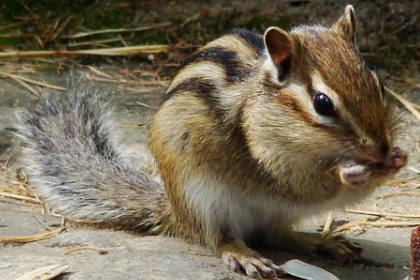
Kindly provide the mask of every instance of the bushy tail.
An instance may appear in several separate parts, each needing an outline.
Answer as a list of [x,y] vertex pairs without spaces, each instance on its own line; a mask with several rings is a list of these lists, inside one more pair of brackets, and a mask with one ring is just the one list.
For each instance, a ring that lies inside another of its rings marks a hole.
[[109,227],[143,231],[152,234],[169,233],[170,206],[162,186],[145,175],[131,170],[119,162],[119,156],[113,135],[112,112],[98,97],[98,93],[92,93],[92,86],[75,86],[73,81],[67,94],[51,95],[40,102],[35,110],[22,110],[17,113],[17,124],[18,136],[23,140],[22,165],[28,174],[30,184],[40,196],[55,211],[73,220]]

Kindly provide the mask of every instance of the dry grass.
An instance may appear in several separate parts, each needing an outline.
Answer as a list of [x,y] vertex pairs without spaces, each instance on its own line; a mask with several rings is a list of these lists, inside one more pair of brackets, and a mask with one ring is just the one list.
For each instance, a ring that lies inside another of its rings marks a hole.
[[87,56],[85,55],[94,56],[133,56],[145,54],[157,54],[162,52],[166,52],[170,47],[167,45],[146,45],[142,46],[135,46],[123,47],[109,48],[93,49],[71,50],[52,50],[30,51],[18,51],[0,52],[0,58],[28,58],[51,57],[70,57]]
[[170,26],[173,23],[167,22],[163,22],[165,23],[161,23],[150,26],[145,27],[133,28],[123,28],[105,29],[87,32],[83,32],[74,34],[72,35],[68,35],[67,38],[72,39],[77,39],[89,36],[97,35],[101,34],[118,33],[136,32],[162,28]]
[[418,108],[420,105],[415,103],[411,102],[405,98],[398,94],[392,90],[388,88],[386,88],[386,91],[393,97],[401,103],[419,122],[420,120],[420,113],[418,109]]
[[86,246],[82,246],[84,247],[79,247],[70,249],[64,253],[66,254],[64,255],[69,255],[85,251],[95,251],[99,253],[101,255],[107,254],[108,252],[107,250],[99,248]]
[[66,229],[62,228],[58,229],[44,232],[39,234],[24,236],[0,236],[0,244],[17,243],[25,243],[34,242],[50,238],[64,231]]
[[346,212],[356,214],[373,216],[382,217],[393,217],[411,219],[420,219],[420,215],[402,214],[389,213],[373,211],[359,210],[351,209],[347,209]]
[[356,231],[363,232],[371,228],[383,228],[387,227],[394,228],[398,228],[415,227],[420,226],[420,215],[412,214],[404,214],[394,213],[375,211],[365,210],[351,209],[347,209],[346,212],[353,214],[367,216],[373,216],[374,220],[368,218],[349,221],[341,225],[332,227],[330,226],[327,231],[323,232],[324,238],[330,238],[336,235]]
[[60,91],[65,91],[66,89],[66,88],[49,84],[45,82],[38,81],[20,76],[15,74],[8,73],[3,71],[0,71],[0,77],[6,77],[11,78],[15,80],[19,80],[23,82],[33,84],[38,86],[47,88]]

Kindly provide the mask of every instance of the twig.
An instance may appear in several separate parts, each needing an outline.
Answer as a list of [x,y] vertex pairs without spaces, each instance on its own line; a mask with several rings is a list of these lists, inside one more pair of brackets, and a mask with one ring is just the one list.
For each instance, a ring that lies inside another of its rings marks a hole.
[[154,106],[152,106],[142,102],[139,101],[135,103],[143,107],[155,110],[158,109]]
[[70,39],[75,39],[99,34],[114,33],[132,32],[145,31],[147,30],[161,28],[166,27],[171,25],[171,23],[169,22],[164,22],[166,23],[162,23],[151,26],[146,27],[134,28],[130,28],[110,29],[106,29],[88,32],[84,32],[68,36],[66,37]]
[[0,34],[0,37],[3,38],[30,38],[35,36],[31,34],[12,33],[8,33],[10,34]]
[[112,79],[100,78],[89,75],[87,72],[86,77],[89,79],[101,82],[117,83],[121,84],[125,84],[142,86],[151,85],[156,85],[165,86],[169,83],[166,81],[157,81],[159,80],[151,81],[133,81],[124,79],[120,79],[118,80]]
[[39,93],[34,89],[33,88],[23,81],[19,79],[14,77],[9,77],[14,80],[24,87],[25,88],[31,93],[37,97],[37,98],[41,98],[41,94]]
[[42,87],[54,89],[54,90],[65,91],[66,89],[66,88],[49,84],[47,83],[41,82],[27,78],[13,74],[8,73],[1,71],[0,72],[0,76],[1,76],[18,79],[22,81],[30,83],[35,84]]
[[92,66],[88,66],[89,69],[96,74],[103,77],[110,79],[114,78],[113,77],[99,70]]
[[3,31],[7,29],[18,27],[27,23],[28,21],[29,23],[29,20],[25,20],[20,22],[14,23],[8,24],[8,25],[0,27],[0,31]]
[[405,106],[407,110],[411,113],[420,121],[420,112],[414,107],[413,103],[404,98],[400,95],[388,88],[386,88],[386,91],[389,93],[396,99],[404,106]]
[[71,16],[67,18],[64,22],[65,23],[63,23],[56,28],[54,33],[53,34],[49,39],[49,41],[52,41],[58,37],[63,31],[70,21],[71,21],[72,17]]
[[0,197],[10,198],[20,200],[22,200],[36,204],[41,204],[41,201],[37,199],[30,197],[19,195],[13,194],[2,192],[0,192]]
[[373,222],[366,222],[362,224],[367,225],[373,227],[411,227],[420,226],[420,221],[416,222],[412,222],[396,221],[377,221]]
[[416,177],[411,177],[413,178],[401,179],[397,179],[389,181],[388,181],[387,185],[394,186],[394,185],[398,185],[408,183],[414,181],[416,181],[420,178]]
[[34,235],[25,236],[19,237],[0,237],[0,244],[17,243],[26,243],[33,242],[49,238],[64,231],[65,230],[64,228],[60,228],[52,231],[49,231],[42,233]]
[[72,57],[86,55],[109,56],[131,56],[143,54],[152,54],[164,52],[168,50],[169,46],[167,45],[145,45],[143,46],[120,47],[112,48],[95,49],[75,50],[56,50],[34,51],[20,51],[0,52],[0,58],[16,57],[17,58],[44,57],[48,56],[59,57]]
[[358,226],[365,224],[367,221],[365,218],[364,220],[360,220],[349,222],[340,226],[326,234],[324,238],[329,238],[333,235],[351,228],[351,227]]
[[417,16],[414,16],[411,21],[407,22],[401,26],[397,28],[388,35],[389,36],[393,36],[398,33],[410,26],[416,23],[417,19],[418,19]]
[[411,167],[408,167],[406,168],[414,172],[415,173],[420,174],[420,170],[416,168],[409,166]]
[[187,18],[184,22],[177,27],[177,28],[181,28],[184,27],[184,26],[192,21],[194,21],[200,18],[203,14],[203,12],[201,11],[196,14],[192,16]]
[[130,45],[126,42],[126,40],[120,35],[122,34],[118,34],[118,38],[125,47],[126,45],[126,47]]
[[[403,78],[394,76],[391,76],[392,78],[393,79],[404,83],[412,87],[416,88],[420,88],[420,84],[418,83],[417,82],[415,79],[411,78],[406,78],[408,77]],[[420,107],[419,105],[415,105],[416,107],[418,106]]]
[[65,252],[65,255],[69,255],[75,253],[75,252],[91,250],[89,251],[99,251],[97,252],[101,255],[109,253],[108,252],[107,250],[93,247],[91,247],[85,246],[87,247],[83,247],[75,248],[71,249]]
[[411,227],[420,226],[420,221],[416,222],[408,222],[402,221],[404,222],[396,221],[398,222],[392,221],[369,221],[365,220],[359,220],[350,222],[338,227],[332,231],[328,234],[327,234],[326,238],[328,238],[334,235],[335,234],[342,232],[356,226],[360,226],[381,227]]
[[329,212],[325,223],[324,226],[322,233],[323,238],[324,237],[327,236],[330,231],[331,231],[331,227],[332,223],[334,220],[334,218],[331,212],[330,213]]
[[31,216],[36,220],[34,221],[36,221],[46,230],[48,231],[52,231],[47,227],[34,215]]
[[347,209],[346,212],[356,214],[366,215],[384,217],[394,217],[405,218],[416,219],[420,219],[420,215],[401,214],[387,213],[383,213],[371,211],[361,210]]
[[66,46],[70,47],[77,47],[93,45],[97,45],[107,43],[116,42],[121,41],[120,38],[112,38],[110,39],[99,40],[87,41],[79,42],[75,43],[71,43]]
[[406,192],[408,193],[391,193],[383,195],[377,198],[382,199],[387,199],[393,197],[406,197],[419,196],[420,194],[420,193],[410,193]]
[[118,127],[125,128],[140,128],[144,126],[146,124],[144,123],[140,123],[138,124],[124,124],[118,125]]

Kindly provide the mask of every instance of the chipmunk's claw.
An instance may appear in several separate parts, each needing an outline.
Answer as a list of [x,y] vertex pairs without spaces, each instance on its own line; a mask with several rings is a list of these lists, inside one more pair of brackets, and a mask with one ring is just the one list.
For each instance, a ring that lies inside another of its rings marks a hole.
[[340,167],[339,172],[340,177],[343,184],[348,185],[361,185],[368,184],[371,180],[371,176],[372,172],[370,168],[366,165],[360,164],[355,161],[347,161]]
[[225,253],[222,257],[225,262],[232,271],[245,275],[251,278],[258,279],[273,279],[282,275],[282,271],[280,267],[274,264],[272,261],[257,255],[253,256],[240,255],[233,253]]

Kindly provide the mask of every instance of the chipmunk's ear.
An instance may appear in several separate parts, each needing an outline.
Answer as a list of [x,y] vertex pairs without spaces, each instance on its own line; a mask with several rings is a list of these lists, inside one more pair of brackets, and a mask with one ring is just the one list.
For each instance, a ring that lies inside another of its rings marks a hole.
[[271,27],[266,30],[264,37],[264,41],[269,54],[272,61],[278,70],[278,79],[281,81],[285,80],[290,74],[292,59],[291,61],[292,55],[293,45],[288,33],[281,29],[277,27]]
[[356,46],[356,21],[354,9],[352,5],[347,5],[343,14],[336,22],[332,25],[331,30],[340,35],[349,42]]

